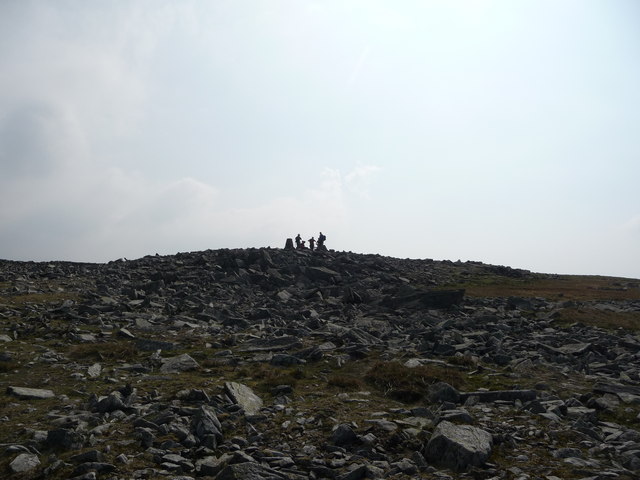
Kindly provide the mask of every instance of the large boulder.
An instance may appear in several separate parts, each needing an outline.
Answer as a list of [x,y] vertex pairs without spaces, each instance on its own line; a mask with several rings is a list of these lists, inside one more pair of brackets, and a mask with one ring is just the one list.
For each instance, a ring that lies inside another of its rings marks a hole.
[[431,438],[422,451],[427,460],[437,465],[457,471],[465,471],[471,466],[480,466],[484,464],[491,454],[493,439],[491,434],[481,429],[468,425],[457,425],[447,421],[442,421],[435,429]]

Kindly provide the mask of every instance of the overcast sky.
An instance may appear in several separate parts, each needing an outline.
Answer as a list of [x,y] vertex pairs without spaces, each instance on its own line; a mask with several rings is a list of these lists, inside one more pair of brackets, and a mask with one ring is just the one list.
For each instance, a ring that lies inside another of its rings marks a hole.
[[640,3],[636,0],[522,0],[486,1],[293,0],[163,1],[5,0],[0,2],[0,258],[19,260],[66,260],[99,262],[213,248],[283,247],[287,237],[326,235],[328,248],[401,257],[480,261],[550,273],[611,275],[640,278]]

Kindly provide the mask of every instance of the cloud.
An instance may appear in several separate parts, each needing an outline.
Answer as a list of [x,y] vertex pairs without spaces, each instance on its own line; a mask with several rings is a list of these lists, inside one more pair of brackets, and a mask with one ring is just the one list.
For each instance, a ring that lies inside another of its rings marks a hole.
[[372,181],[374,175],[381,171],[380,167],[372,165],[359,165],[345,176],[345,183],[349,191],[355,193],[361,197],[367,199],[371,196],[369,191]]
[[83,136],[76,120],[71,112],[52,104],[43,102],[27,102],[6,113],[0,123],[0,166],[2,166],[3,175],[0,182],[6,182],[22,178],[39,178],[51,174],[60,168],[65,168],[80,156],[85,149]]
[[623,228],[625,231],[633,233],[640,233],[640,214],[638,214],[631,218],[626,222],[624,223]]
[[360,75],[360,73],[364,65],[369,54],[370,48],[367,46],[363,48],[363,49],[353,67],[350,75],[347,81],[348,86],[353,86],[357,81]]
[[134,171],[86,165],[79,169],[62,167],[49,176],[30,183],[31,190],[23,201],[11,202],[4,192],[0,195],[3,206],[21,204],[17,211],[12,207],[0,207],[0,244],[3,257],[27,260],[42,260],[105,261],[122,257],[133,258],[157,252],[163,254],[211,248],[260,246],[283,246],[286,238],[300,232],[307,236],[321,231],[336,231],[348,223],[349,213],[346,185],[368,176],[369,168],[364,168],[342,175],[339,170],[326,169],[315,179],[317,183],[306,188],[300,197],[275,194],[258,204],[245,208],[237,208],[221,189],[190,177],[164,182],[153,181]]

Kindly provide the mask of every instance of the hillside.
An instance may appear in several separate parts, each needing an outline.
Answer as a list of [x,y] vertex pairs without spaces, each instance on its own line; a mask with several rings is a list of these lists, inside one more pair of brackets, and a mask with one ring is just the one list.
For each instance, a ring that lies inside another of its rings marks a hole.
[[312,253],[277,249],[226,249],[117,261],[104,264],[0,261],[0,474],[3,478],[92,479],[359,479],[365,478],[576,479],[633,479],[640,475],[640,280],[600,277],[549,275],[482,263],[400,259],[343,252]]

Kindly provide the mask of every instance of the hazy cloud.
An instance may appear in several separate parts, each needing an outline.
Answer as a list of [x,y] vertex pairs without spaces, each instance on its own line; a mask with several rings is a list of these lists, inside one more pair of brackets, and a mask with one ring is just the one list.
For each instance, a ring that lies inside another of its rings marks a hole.
[[630,219],[625,223],[623,227],[625,231],[631,232],[634,233],[640,233],[640,214],[638,214]]
[[3,172],[0,183],[28,178],[33,179],[50,175],[60,169],[67,168],[81,155],[84,149],[82,133],[72,113],[47,103],[35,103],[27,102],[6,113],[0,122],[0,164]]
[[101,2],[26,0],[0,3],[0,257],[39,260],[58,258],[95,261],[206,248],[283,245],[286,236],[327,233],[331,247],[420,258],[467,258],[546,271],[637,274],[639,215],[625,221],[619,216],[637,203],[638,147],[635,131],[640,110],[638,51],[640,35],[631,20],[638,9],[627,2],[591,2],[575,17],[575,5],[549,1],[541,8],[505,0],[475,7],[455,2],[295,2],[209,2],[202,0],[149,0]]
[[370,188],[374,176],[381,171],[380,167],[373,165],[359,165],[353,170],[345,175],[345,183],[348,189],[353,192],[364,198],[369,198],[370,194]]

